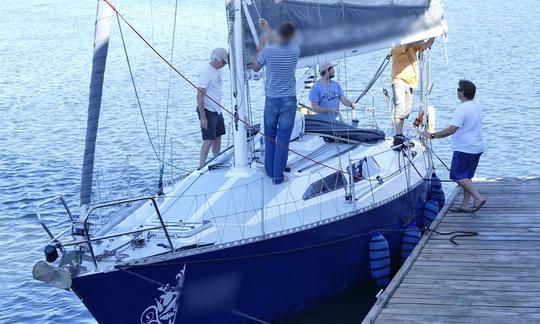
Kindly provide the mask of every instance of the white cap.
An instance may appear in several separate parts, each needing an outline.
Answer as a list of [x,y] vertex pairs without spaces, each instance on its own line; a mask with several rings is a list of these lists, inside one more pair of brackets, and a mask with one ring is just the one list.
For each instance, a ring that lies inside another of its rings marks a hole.
[[329,62],[325,62],[320,64],[319,65],[319,72],[321,72],[329,69],[330,68],[336,66],[333,63]]
[[224,48],[216,48],[212,51],[211,58],[212,61],[217,60],[224,60],[228,65],[229,60],[228,57],[228,53],[226,49]]

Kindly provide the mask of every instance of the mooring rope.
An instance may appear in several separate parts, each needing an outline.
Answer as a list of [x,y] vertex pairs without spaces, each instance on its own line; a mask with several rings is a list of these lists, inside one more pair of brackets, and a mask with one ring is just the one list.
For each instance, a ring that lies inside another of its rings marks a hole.
[[444,236],[453,235],[453,236],[449,238],[449,241],[453,244],[457,246],[460,244],[455,241],[455,238],[462,237],[472,237],[477,236],[480,234],[478,232],[474,231],[458,231],[444,232],[440,232],[434,229],[426,228],[425,229],[426,231],[430,231],[436,234]]

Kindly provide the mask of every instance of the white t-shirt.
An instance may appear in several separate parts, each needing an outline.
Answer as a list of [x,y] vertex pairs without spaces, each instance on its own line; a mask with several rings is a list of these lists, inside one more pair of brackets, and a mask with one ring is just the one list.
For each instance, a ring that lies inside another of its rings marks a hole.
[[485,149],[485,145],[482,133],[482,106],[474,100],[470,100],[465,102],[458,106],[453,115],[450,125],[451,125],[459,128],[452,136],[452,147],[453,151],[457,151],[472,154],[482,153]]
[[221,107],[207,97],[208,95],[220,104],[223,96],[222,75],[220,70],[215,68],[208,63],[203,67],[203,68],[198,78],[197,83],[197,87],[206,89],[206,96],[204,96],[204,101],[205,109],[221,114]]

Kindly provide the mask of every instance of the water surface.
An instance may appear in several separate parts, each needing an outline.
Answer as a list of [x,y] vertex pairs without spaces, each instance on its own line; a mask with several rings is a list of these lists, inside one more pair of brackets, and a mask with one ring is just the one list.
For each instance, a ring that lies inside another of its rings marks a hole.
[[[43,1],[6,1],[0,4],[2,15],[0,34],[0,248],[0,323],[95,323],[90,314],[71,292],[50,288],[32,279],[31,270],[34,263],[42,257],[41,250],[46,236],[34,216],[36,202],[58,193],[65,193],[70,206],[77,211],[86,117],[95,12],[95,1]],[[439,40],[434,46],[432,67],[433,91],[432,102],[437,108],[438,130],[446,126],[457,103],[455,89],[460,78],[472,79],[478,86],[477,98],[484,106],[484,129],[488,147],[482,158],[477,175],[481,177],[517,176],[538,176],[538,131],[540,108],[540,62],[536,45],[540,31],[540,7],[535,0],[512,1],[454,0],[445,2],[449,26],[449,42],[445,45]],[[115,26],[110,47],[95,168],[112,176],[119,173],[129,154],[133,191],[142,192],[157,184],[159,166],[150,145],[135,99],[117,27]],[[227,34],[223,1],[179,1],[177,34],[173,63],[192,80],[215,46],[226,46]],[[124,26],[127,46],[150,135],[159,155],[170,159],[170,145],[163,149],[164,127],[169,70]],[[173,157],[179,167],[189,169],[195,166],[200,142],[193,89],[176,76],[172,74],[168,110],[167,144],[173,138]],[[137,1],[117,0],[118,7],[167,57],[171,56],[174,1]],[[355,292],[297,320],[305,322],[327,322],[334,318],[344,322],[360,322],[362,314],[358,309],[368,309],[374,292],[369,291],[367,297]],[[351,97],[357,96],[387,52],[381,52],[349,59],[338,66],[338,79]],[[387,70],[374,87],[379,125],[388,126],[382,88],[389,88]],[[252,86],[254,117],[260,116],[262,105],[262,85],[257,83]],[[445,162],[450,159],[449,140],[436,140],[434,149]],[[59,228],[65,217],[58,208],[52,208],[46,216],[53,228]],[[447,172],[439,165],[440,175],[447,178]]]

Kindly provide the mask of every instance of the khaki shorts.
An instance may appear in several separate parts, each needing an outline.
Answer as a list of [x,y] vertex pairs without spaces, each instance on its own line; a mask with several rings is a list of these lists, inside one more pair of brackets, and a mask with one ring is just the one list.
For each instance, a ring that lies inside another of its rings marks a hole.
[[394,105],[394,119],[407,119],[410,114],[412,109],[413,93],[413,88],[403,82],[397,81],[392,84]]

